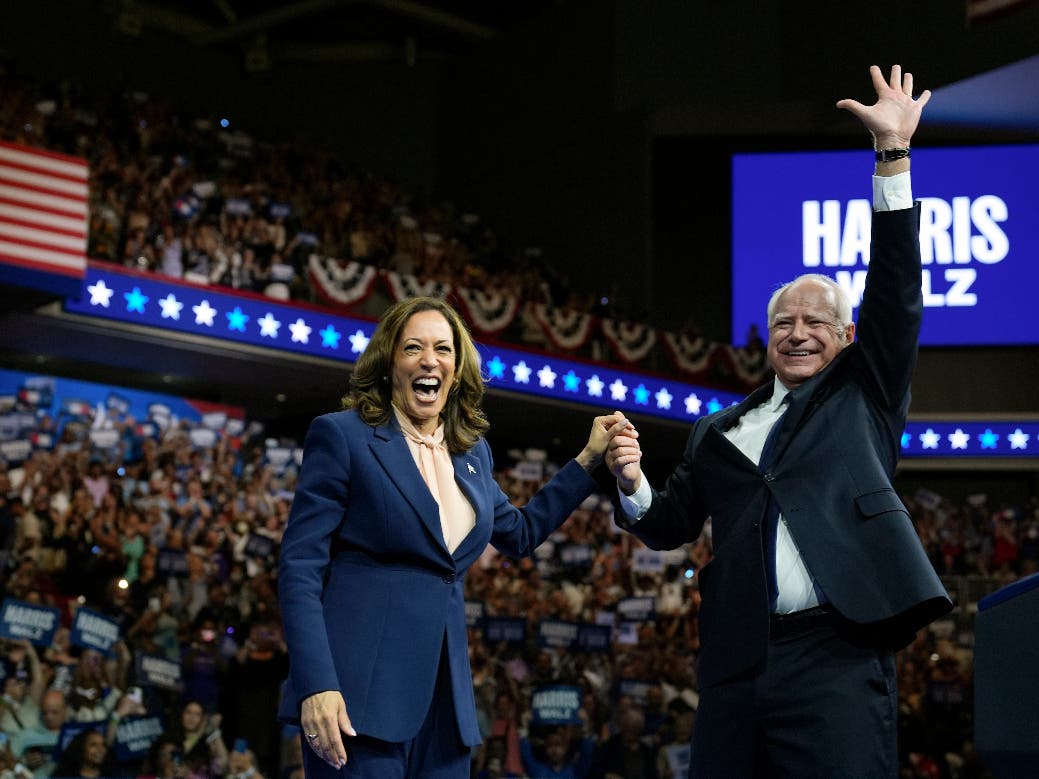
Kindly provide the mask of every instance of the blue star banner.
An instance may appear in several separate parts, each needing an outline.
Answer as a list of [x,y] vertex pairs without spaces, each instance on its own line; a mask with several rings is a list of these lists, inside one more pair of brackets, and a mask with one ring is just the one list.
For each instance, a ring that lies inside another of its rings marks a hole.
[[[282,303],[265,297],[182,283],[162,276],[143,275],[91,264],[84,279],[82,296],[65,300],[65,308],[70,312],[324,358],[352,362],[364,351],[376,325],[371,321],[340,316],[316,307]],[[739,401],[740,395],[657,377],[505,347],[477,344],[489,387],[609,408],[688,421]]]
[[[352,363],[364,351],[376,326],[373,321],[341,316],[319,307],[278,301],[258,295],[189,284],[162,276],[146,275],[93,263],[88,266],[80,296],[66,299],[64,308],[71,312],[238,343]],[[686,383],[659,375],[621,370],[608,365],[571,360],[535,351],[477,343],[488,388],[554,399],[604,409],[654,416],[688,423],[740,401],[743,395]],[[985,422],[981,420],[909,422],[901,440],[902,457],[1039,457],[1039,418],[1014,421]]]

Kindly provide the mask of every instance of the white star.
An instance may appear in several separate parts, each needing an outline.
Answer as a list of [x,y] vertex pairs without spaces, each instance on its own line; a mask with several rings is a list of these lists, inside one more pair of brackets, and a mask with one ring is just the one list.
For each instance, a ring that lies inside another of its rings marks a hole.
[[267,312],[263,317],[256,321],[260,326],[260,333],[261,337],[266,336],[272,338],[276,338],[278,334],[278,329],[280,328],[281,322],[275,319],[271,313]]
[[175,320],[179,320],[180,312],[185,305],[176,299],[173,293],[169,293],[166,298],[161,299],[158,301],[161,307],[161,314],[162,318],[169,318]]
[[941,436],[930,428],[928,428],[925,432],[919,435],[919,438],[924,449],[937,449]]
[[366,336],[362,330],[358,329],[355,333],[349,336],[349,340],[351,344],[351,352],[354,353],[359,354],[363,353],[367,346],[370,339]]
[[673,396],[666,390],[668,389],[662,387],[655,395],[657,403],[657,407],[661,409],[670,409]]
[[954,432],[948,435],[948,439],[950,442],[952,449],[966,449],[971,436],[958,428]]
[[312,328],[307,325],[302,318],[298,318],[295,323],[289,324],[289,329],[292,334],[291,341],[304,344],[308,343],[310,333],[312,332]]
[[90,305],[100,305],[106,308],[110,307],[110,300],[115,291],[107,286],[102,278],[96,284],[86,287],[90,293]]
[[514,380],[518,383],[529,383],[529,377],[532,369],[526,365],[525,361],[521,361],[512,368],[514,375]]
[[1011,445],[1011,449],[1026,449],[1030,436],[1029,434],[1025,433],[1019,428],[1018,428],[1007,436]]
[[546,365],[538,371],[539,383],[541,387],[553,388],[557,373],[553,372],[550,366]]
[[610,385],[611,399],[621,401],[625,400],[628,388],[618,378]]
[[208,300],[203,300],[201,304],[197,306],[193,306],[192,309],[195,314],[195,325],[204,325],[212,327],[214,323],[214,318],[218,311],[210,306]]
[[701,412],[702,402],[695,393],[690,393],[684,400],[687,415],[699,415]]
[[604,382],[595,374],[585,382],[588,389],[588,396],[601,397],[603,392]]

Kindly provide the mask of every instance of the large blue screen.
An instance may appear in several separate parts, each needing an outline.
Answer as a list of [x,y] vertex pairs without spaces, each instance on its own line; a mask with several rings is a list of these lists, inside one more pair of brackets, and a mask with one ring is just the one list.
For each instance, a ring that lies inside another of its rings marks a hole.
[[[957,148],[919,148],[913,150],[912,182],[914,198],[921,201],[922,288],[925,308],[921,344],[927,346],[1039,345],[1039,331],[1031,307],[1039,282],[1039,145]],[[861,151],[735,154],[732,161],[733,223],[732,287],[732,335],[737,342],[753,323],[765,331],[765,307],[774,288],[805,272],[826,273],[845,286],[857,307],[867,270],[870,221],[872,153]]]

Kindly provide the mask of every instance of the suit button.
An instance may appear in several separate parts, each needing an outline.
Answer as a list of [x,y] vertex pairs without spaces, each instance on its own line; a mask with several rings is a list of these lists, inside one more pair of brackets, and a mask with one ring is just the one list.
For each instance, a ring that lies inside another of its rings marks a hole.
[[769,473],[765,473],[763,478],[766,482],[770,482],[774,481],[775,477],[771,472],[767,472]]
[[454,583],[456,578],[454,574],[449,574],[451,575],[446,575],[442,577],[442,581],[448,584]]

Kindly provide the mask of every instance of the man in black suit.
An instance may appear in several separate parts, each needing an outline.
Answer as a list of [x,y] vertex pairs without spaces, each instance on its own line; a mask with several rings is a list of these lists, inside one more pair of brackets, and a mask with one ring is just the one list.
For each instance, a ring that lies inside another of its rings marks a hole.
[[898,777],[896,734],[897,696],[893,651],[911,642],[914,632],[952,607],[891,484],[907,414],[922,311],[918,208],[913,205],[909,177],[909,144],[930,93],[913,100],[913,77],[894,65],[887,81],[876,65],[870,71],[878,101],[870,107],[849,99],[836,103],[859,118],[872,134],[876,151],[871,257],[857,324],[852,321],[850,303],[840,287],[827,277],[810,274],[779,288],[768,304],[768,358],[776,379],[736,405],[696,422],[680,463],[659,492],[641,475],[638,433],[631,429],[613,438],[605,458],[619,485],[617,521],[653,548],[673,548],[697,538],[708,516],[712,519],[714,559],[699,572],[701,652],[699,658],[700,701],[692,743],[691,777]]

